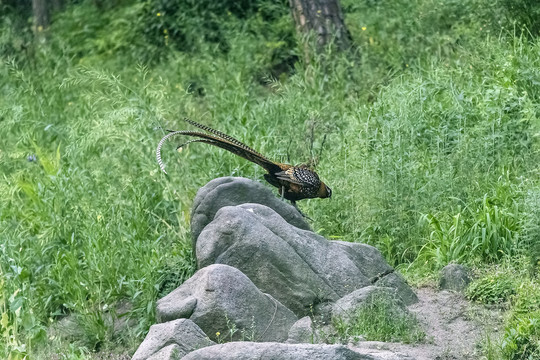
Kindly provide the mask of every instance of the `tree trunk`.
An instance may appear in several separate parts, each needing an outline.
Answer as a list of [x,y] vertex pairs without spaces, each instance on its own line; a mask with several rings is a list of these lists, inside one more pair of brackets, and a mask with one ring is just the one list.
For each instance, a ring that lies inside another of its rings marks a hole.
[[299,34],[314,33],[316,37],[318,50],[333,40],[341,50],[348,49],[352,43],[350,34],[345,25],[339,0],[289,0],[291,9],[296,25]]
[[49,15],[47,5],[47,0],[32,0],[32,9],[33,9],[35,32],[40,32],[47,28],[49,24]]

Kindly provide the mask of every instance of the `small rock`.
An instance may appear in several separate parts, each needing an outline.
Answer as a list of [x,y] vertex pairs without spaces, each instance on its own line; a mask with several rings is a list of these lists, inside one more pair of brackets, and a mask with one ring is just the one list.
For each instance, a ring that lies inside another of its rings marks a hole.
[[[155,354],[154,359],[178,359],[190,352],[197,349],[215,344],[214,342],[209,340],[202,330],[193,322],[187,319],[179,319],[151,326],[149,332],[133,356],[131,360],[146,360]],[[172,347],[169,345],[177,345]]]
[[113,324],[113,332],[114,336],[121,336],[121,334],[128,331],[137,325],[137,319],[129,316],[129,315],[132,310],[132,304],[127,301],[121,301],[114,309],[114,313],[112,310],[110,316],[108,313],[107,317],[111,317],[111,321]]
[[469,272],[467,268],[462,265],[458,264],[449,264],[442,269],[440,273],[439,285],[440,289],[447,290],[451,290],[459,292],[464,292],[470,282]]
[[292,344],[303,343],[307,343],[311,344],[318,343],[317,335],[314,328],[311,318],[309,316],[305,316],[299,320],[293,325],[289,331],[289,336],[287,342]]

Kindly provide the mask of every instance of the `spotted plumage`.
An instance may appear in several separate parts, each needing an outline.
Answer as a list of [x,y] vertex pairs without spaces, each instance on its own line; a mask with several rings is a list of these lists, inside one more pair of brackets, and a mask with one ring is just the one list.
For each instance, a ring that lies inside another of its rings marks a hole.
[[219,131],[193,121],[189,119],[184,120],[190,124],[209,133],[185,130],[177,131],[168,130],[169,134],[165,135],[160,141],[156,150],[156,157],[161,170],[166,173],[164,165],[161,158],[161,149],[164,143],[170,138],[181,135],[188,136],[197,138],[177,146],[177,149],[190,143],[199,142],[216,146],[226,150],[257,164],[264,168],[268,172],[263,176],[270,184],[278,188],[281,196],[292,202],[308,198],[326,198],[331,197],[332,191],[325,183],[321,181],[317,173],[306,165],[295,166],[271,161],[253,149],[234,138]]

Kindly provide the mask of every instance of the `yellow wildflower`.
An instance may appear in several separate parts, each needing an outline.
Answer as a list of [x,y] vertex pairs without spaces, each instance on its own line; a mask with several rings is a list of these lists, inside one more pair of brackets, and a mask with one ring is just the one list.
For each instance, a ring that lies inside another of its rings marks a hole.
[[364,31],[368,28],[365,26],[364,25],[361,29],[363,30],[361,31]]
[[161,14],[159,11],[157,14],[158,17],[162,15]]

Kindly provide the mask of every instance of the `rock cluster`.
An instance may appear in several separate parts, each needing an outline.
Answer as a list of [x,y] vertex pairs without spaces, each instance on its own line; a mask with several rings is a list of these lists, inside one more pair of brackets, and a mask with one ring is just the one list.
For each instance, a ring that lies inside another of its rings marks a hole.
[[178,288],[157,302],[158,324],[152,326],[146,338],[134,355],[133,360],[154,359],[258,359],[262,357],[277,359],[410,359],[403,355],[382,351],[351,349],[342,345],[316,344],[322,340],[313,325],[312,317],[327,322],[333,318],[345,318],[351,315],[375,294],[399,298],[402,308],[417,301],[416,296],[400,275],[394,272],[377,249],[365,244],[331,241],[311,231],[309,225],[294,207],[282,201],[263,185],[246,179],[228,177],[213,180],[200,189],[195,199],[191,223],[194,249],[199,270]]

